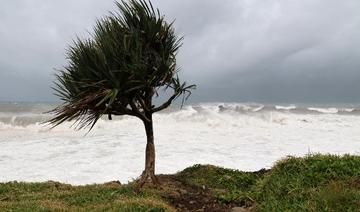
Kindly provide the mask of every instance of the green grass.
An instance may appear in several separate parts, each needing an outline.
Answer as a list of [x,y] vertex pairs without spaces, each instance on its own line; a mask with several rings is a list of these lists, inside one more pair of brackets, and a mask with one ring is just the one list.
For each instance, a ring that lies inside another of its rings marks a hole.
[[145,189],[141,191],[136,190],[133,183],[126,185],[111,183],[100,185],[76,186],[67,185],[54,182],[40,183],[10,183],[0,184],[0,211],[129,211],[174,211],[176,204],[167,195],[185,189],[205,191],[219,203],[225,206],[243,206],[255,211],[360,211],[360,157],[353,156],[312,155],[302,158],[290,157],[280,161],[270,170],[264,170],[257,172],[244,172],[207,165],[195,165],[175,174],[172,179],[177,183],[168,182],[160,189]]
[[0,211],[58,211],[62,210],[73,211],[144,211],[169,211],[173,210],[170,206],[154,194],[143,192],[136,192],[131,185],[120,185],[112,183],[102,185],[72,186],[53,182],[41,183],[19,183],[15,182],[13,183],[0,184]]
[[279,161],[272,169],[267,171],[263,170],[258,172],[241,172],[236,170],[224,169],[212,166],[204,166],[196,165],[185,170],[179,173],[185,183],[192,185],[199,186],[205,185],[211,187],[213,193],[221,202],[226,203],[234,202],[242,205],[249,206],[254,205],[253,210],[259,211],[360,211],[360,157],[346,155],[342,157],[330,155],[311,155],[303,158],[291,157]]
[[342,157],[323,155],[316,155],[303,158],[288,158],[277,163],[267,176],[257,182],[254,194],[258,204],[257,208],[262,211],[289,211],[360,211],[360,157],[354,156],[346,156]]

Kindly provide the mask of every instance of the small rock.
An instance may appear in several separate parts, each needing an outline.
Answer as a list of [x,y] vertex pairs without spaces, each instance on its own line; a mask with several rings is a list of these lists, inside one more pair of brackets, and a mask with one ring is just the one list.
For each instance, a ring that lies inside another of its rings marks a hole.
[[111,181],[110,183],[121,185],[122,185],[120,181],[116,180],[118,181]]
[[179,192],[183,195],[185,195],[189,193],[185,190],[181,189]]
[[234,212],[247,212],[247,210],[245,208],[241,207],[234,207],[234,209],[233,207],[231,211]]
[[188,203],[193,204],[197,203],[195,202],[197,201],[191,201]]
[[108,186],[116,186],[117,187],[122,185],[120,181],[113,181],[109,182],[103,184],[105,185]]
[[229,179],[233,178],[232,177],[228,175],[225,175],[224,178]]
[[170,193],[169,196],[175,199],[179,199],[181,196],[180,192],[174,191]]

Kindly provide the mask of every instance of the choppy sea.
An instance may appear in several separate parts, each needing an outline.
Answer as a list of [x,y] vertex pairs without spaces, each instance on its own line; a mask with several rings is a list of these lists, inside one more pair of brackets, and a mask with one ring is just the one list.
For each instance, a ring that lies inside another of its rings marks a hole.
[[[270,168],[276,161],[289,155],[302,156],[311,153],[352,154],[360,155],[360,104],[269,104],[247,103],[200,103],[182,107],[173,107],[168,110],[154,115],[154,127],[156,151],[156,173],[174,173],[194,164],[210,164],[247,171],[254,171],[263,168]],[[132,117],[116,117],[111,121],[102,118],[90,133],[86,130],[77,131],[71,128],[72,123],[66,123],[53,129],[41,123],[49,119],[51,115],[43,113],[54,108],[55,104],[39,103],[0,103],[0,182],[17,181],[25,181],[38,182],[51,180],[78,185],[97,183],[119,180],[124,183],[139,176],[144,168],[145,134],[141,121]]]

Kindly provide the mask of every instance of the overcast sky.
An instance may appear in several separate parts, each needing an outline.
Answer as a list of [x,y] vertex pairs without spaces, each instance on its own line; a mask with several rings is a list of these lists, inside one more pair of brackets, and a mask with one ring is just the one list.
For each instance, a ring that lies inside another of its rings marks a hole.
[[[182,78],[188,82],[197,84],[198,88],[194,93],[192,101],[310,102],[360,102],[360,0],[175,0],[153,0],[153,4],[161,10],[168,20],[176,19],[175,24],[178,33],[186,38],[178,56],[178,62],[181,67]],[[51,88],[55,69],[66,65],[65,50],[76,36],[88,36],[96,19],[115,9],[113,0],[59,0],[55,1],[43,0],[10,0],[2,2],[0,9],[0,101],[51,101],[58,100],[53,96]]]

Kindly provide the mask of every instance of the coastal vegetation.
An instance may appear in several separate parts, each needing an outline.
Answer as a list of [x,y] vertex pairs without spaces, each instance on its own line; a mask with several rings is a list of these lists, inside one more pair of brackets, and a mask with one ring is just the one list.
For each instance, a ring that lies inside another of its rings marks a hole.
[[246,172],[207,165],[195,165],[173,175],[157,175],[162,183],[158,188],[146,187],[139,190],[137,185],[140,181],[136,181],[123,185],[118,182],[111,182],[100,185],[72,186],[55,182],[37,183],[31,183],[13,182],[0,184],[0,211],[59,211],[63,210],[76,211],[174,211],[230,211],[236,208],[241,211],[358,211],[360,207],[360,156],[309,155],[305,157],[288,157],[276,163],[271,169],[254,172]]
[[[155,174],[155,148],[153,128],[153,114],[169,107],[178,97],[183,96],[182,103],[191,93],[191,89],[195,88],[195,85],[188,85],[180,80],[177,74],[178,69],[176,62],[176,55],[182,43],[182,38],[177,37],[172,23],[167,23],[159,10],[154,8],[150,1],[140,0],[127,1],[116,2],[118,10],[97,21],[90,39],[77,39],[67,52],[68,64],[64,70],[60,70],[55,81],[55,92],[64,103],[52,111],[55,116],[49,122],[55,126],[67,121],[74,121],[79,129],[87,127],[91,130],[100,118],[106,114],[111,121],[113,115],[121,116],[125,115],[137,117],[143,122],[147,138],[145,158],[145,168],[141,176],[140,186],[147,184],[158,184]],[[156,106],[153,99],[161,94],[166,101]]]

